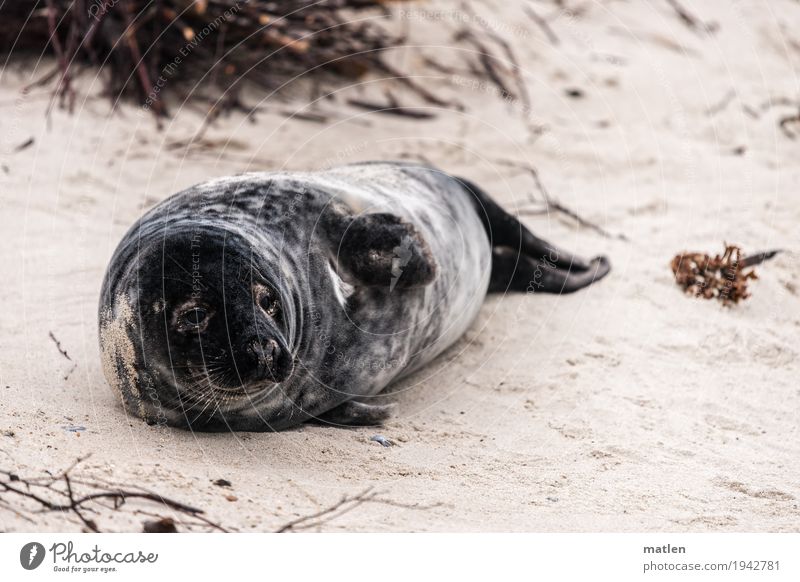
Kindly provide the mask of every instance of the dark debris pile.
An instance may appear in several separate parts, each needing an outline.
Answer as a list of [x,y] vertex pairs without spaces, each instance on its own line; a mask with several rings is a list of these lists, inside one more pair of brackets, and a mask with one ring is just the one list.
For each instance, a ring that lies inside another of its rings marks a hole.
[[17,0],[0,4],[0,51],[6,55],[28,54],[37,59],[44,53],[54,54],[59,64],[32,85],[53,84],[62,104],[71,109],[75,103],[74,78],[86,67],[100,67],[109,98],[132,94],[159,116],[167,113],[163,95],[169,93],[181,100],[201,96],[207,99],[227,98],[228,108],[236,108],[241,79],[270,91],[299,76],[327,74],[355,78],[369,71],[382,72],[391,76],[396,73],[384,59],[384,49],[402,44],[403,38],[388,33],[379,22],[388,14],[387,1],[383,0]]
[[749,298],[748,281],[758,278],[753,269],[748,269],[749,265],[738,246],[726,244],[724,254],[711,257],[707,254],[695,252],[683,252],[672,258],[671,267],[677,283],[687,294],[708,299],[717,299],[727,306]]

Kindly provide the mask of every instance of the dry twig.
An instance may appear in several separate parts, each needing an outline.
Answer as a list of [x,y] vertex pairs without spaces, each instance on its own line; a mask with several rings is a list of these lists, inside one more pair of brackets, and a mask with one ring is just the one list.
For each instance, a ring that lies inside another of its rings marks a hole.
[[413,119],[431,119],[436,115],[426,110],[401,106],[397,101],[390,97],[389,102],[385,104],[368,100],[351,98],[346,101],[349,105],[372,112],[377,113],[405,117]]
[[[95,519],[89,515],[96,515],[102,510],[119,511],[128,501],[137,500],[157,504],[193,520],[185,525],[198,526],[224,532],[225,528],[204,516],[204,511],[140,487],[122,487],[93,480],[75,479],[72,475],[73,470],[88,457],[78,458],[70,467],[59,473],[43,478],[24,478],[10,471],[0,469],[0,508],[4,508],[33,522],[30,516],[45,512],[60,512],[72,515],[80,521],[86,530],[93,532],[101,531]],[[81,490],[76,489],[76,484]]]
[[69,355],[67,351],[62,347],[60,340],[57,339],[52,331],[50,331],[49,334],[50,339],[54,342],[58,350],[61,354],[65,358],[70,361],[72,361],[72,359]]
[[[0,53],[26,52],[39,56],[46,47],[54,52],[58,67],[32,85],[44,84],[58,76],[54,94],[74,104],[75,62],[89,63],[104,68],[108,95],[114,100],[123,95],[135,95],[157,115],[166,114],[162,90],[180,96],[180,81],[198,81],[188,98],[218,96],[223,109],[236,104],[242,80],[271,92],[291,80],[313,73],[317,78],[359,77],[368,72],[391,72],[395,70],[385,60],[385,50],[402,44],[404,38],[390,33],[380,23],[390,15],[383,0],[214,0],[210,2],[190,2],[180,0],[46,0],[41,10],[38,0],[21,0],[4,4],[0,21]],[[428,89],[400,74],[402,82],[422,99],[442,106],[448,104]],[[229,93],[235,94],[230,100],[222,98]]]
[[548,21],[541,16],[530,6],[527,5],[523,8],[526,13],[539,27],[544,33],[553,45],[559,45],[559,39],[553,30]]
[[730,89],[721,99],[719,102],[709,107],[706,113],[709,116],[713,116],[725,110],[729,105],[737,96],[735,89]]
[[694,32],[712,34],[718,30],[718,24],[714,22],[703,22],[693,15],[676,0],[667,0],[667,2],[673,9],[681,20],[688,28]]
[[345,495],[337,502],[315,513],[300,517],[288,522],[276,530],[276,533],[286,533],[309,529],[323,525],[351,511],[365,503],[375,503],[408,509],[424,510],[439,507],[439,503],[428,505],[406,504],[379,497],[379,494],[370,487],[355,495]]
[[473,21],[478,21],[484,30],[486,35],[502,48],[510,65],[510,73],[517,85],[518,95],[522,105],[527,111],[531,108],[531,102],[529,92],[522,76],[522,71],[515,54],[509,43],[503,38],[492,30],[485,20],[477,17],[477,16],[466,3],[462,3],[462,10],[471,15]]
[[779,121],[779,126],[782,131],[788,138],[793,139],[797,138],[797,132],[791,130],[788,128],[792,125],[800,126],[800,109],[798,112],[792,115],[782,117]]
[[514,167],[525,170],[530,173],[537,189],[543,200],[539,202],[534,195],[530,195],[531,202],[540,207],[521,209],[518,214],[525,215],[540,215],[552,212],[559,213],[575,220],[578,226],[589,229],[606,238],[622,240],[628,242],[628,237],[624,234],[612,234],[594,222],[584,218],[575,211],[566,206],[550,195],[542,182],[537,169],[527,164],[510,160],[496,160],[497,162],[507,166]]

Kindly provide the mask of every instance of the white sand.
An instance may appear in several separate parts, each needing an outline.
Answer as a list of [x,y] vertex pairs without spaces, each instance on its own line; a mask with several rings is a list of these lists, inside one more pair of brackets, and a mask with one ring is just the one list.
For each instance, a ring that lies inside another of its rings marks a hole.
[[[222,119],[206,136],[219,142],[208,150],[171,148],[167,144],[193,136],[203,117],[194,111],[177,109],[162,133],[132,104],[112,114],[96,83],[82,87],[74,116],[56,108],[49,129],[45,121],[46,91],[20,97],[20,86],[52,65],[3,74],[0,89],[0,180],[0,392],[1,466],[30,476],[65,468],[77,457],[91,453],[77,473],[145,486],[206,509],[210,518],[239,531],[266,531],[373,485],[388,500],[436,507],[418,510],[370,502],[321,527],[327,531],[383,531],[797,531],[800,523],[800,390],[798,358],[800,266],[800,137],[792,141],[777,125],[798,106],[761,107],[771,99],[799,99],[800,6],[792,1],[684,2],[701,18],[718,22],[721,29],[709,38],[687,29],[665,2],[586,2],[583,15],[552,17],[561,44],[553,46],[517,5],[492,0],[489,23],[516,49],[531,94],[532,112],[500,100],[492,89],[467,87],[443,73],[422,68],[421,53],[464,68],[463,53],[446,47],[455,18],[435,23],[409,19],[413,42],[434,47],[401,51],[399,64],[426,75],[425,85],[466,104],[466,112],[439,111],[436,120],[420,122],[360,112],[344,105],[345,96],[380,95],[380,83],[349,88],[319,108],[335,116],[330,125],[288,119],[276,112],[301,106],[270,104],[255,125],[238,115]],[[625,233],[631,242],[607,239],[553,215],[526,218],[534,232],[582,255],[609,254],[615,270],[603,283],[570,297],[513,295],[489,298],[472,330],[443,357],[398,388],[399,415],[382,429],[341,430],[311,426],[278,434],[202,434],[156,429],[126,416],[101,376],[95,309],[104,268],[123,232],[146,208],[193,182],[246,170],[303,169],[366,159],[393,159],[421,155],[444,169],[477,180],[512,209],[536,190],[527,173],[498,164],[501,158],[534,163],[551,194],[613,233]],[[673,282],[668,263],[678,250],[719,251],[724,240],[752,251],[778,247],[791,250],[758,270],[752,298],[734,309],[685,297]],[[60,514],[39,515],[33,525],[0,508],[0,530],[79,530],[76,520]],[[140,531],[142,515],[113,513],[96,518],[103,529]],[[378,431],[399,444],[388,449],[368,440]],[[63,358],[47,334],[52,330],[73,361]],[[457,4],[426,2],[419,9],[454,8]],[[31,136],[36,144],[17,154],[11,150]],[[535,3],[540,15],[556,15],[552,5]],[[232,492],[211,484],[220,477],[233,482]],[[62,429],[67,424],[87,427],[80,435]],[[575,100],[564,93],[578,87],[586,96]],[[548,126],[543,136],[531,132],[538,123]]]

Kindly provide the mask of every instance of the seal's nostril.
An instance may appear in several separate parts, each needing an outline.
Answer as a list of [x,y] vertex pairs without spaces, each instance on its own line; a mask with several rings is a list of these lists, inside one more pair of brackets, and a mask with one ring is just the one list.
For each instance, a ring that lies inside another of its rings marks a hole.
[[280,349],[277,342],[274,340],[269,340],[265,346],[266,352],[274,363],[280,355]]
[[252,340],[247,348],[253,358],[260,375],[273,378],[279,374],[280,360],[282,353],[279,343],[273,339]]
[[250,343],[248,350],[253,357],[260,363],[264,363],[266,361],[270,359],[270,353],[260,341],[255,340]]

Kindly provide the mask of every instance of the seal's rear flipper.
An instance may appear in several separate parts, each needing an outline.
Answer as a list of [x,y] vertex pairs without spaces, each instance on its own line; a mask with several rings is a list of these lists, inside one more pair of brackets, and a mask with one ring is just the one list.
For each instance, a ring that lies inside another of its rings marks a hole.
[[588,260],[565,251],[536,236],[516,218],[505,211],[487,193],[471,182],[462,178],[456,178],[470,195],[482,220],[493,249],[491,278],[489,292],[508,291],[534,291],[556,293],[570,293],[592,284],[610,272],[610,262],[602,256]]
[[421,287],[430,284],[435,278],[437,268],[428,246],[413,225],[390,213],[363,214],[348,222],[346,217],[341,218],[339,227],[343,232],[338,236],[331,237],[338,248],[333,248],[341,276],[352,284],[373,287],[385,286],[389,290]]
[[348,401],[316,417],[316,419],[322,422],[331,424],[351,426],[361,426],[380,425],[391,417],[396,406],[395,404],[379,405],[369,404],[353,401]]
[[483,223],[493,247],[505,247],[514,250],[535,260],[547,262],[560,268],[575,271],[586,271],[593,268],[594,263],[557,247],[546,241],[537,237],[515,217],[508,213],[483,190],[472,182],[462,178],[456,178],[471,196]]
[[557,293],[562,294],[571,293],[588,286],[607,275],[610,270],[610,262],[604,257],[598,257],[592,260],[588,269],[581,271],[562,269],[544,261],[539,261],[506,249],[494,249],[492,256],[492,267],[489,292],[498,292],[515,291]]

